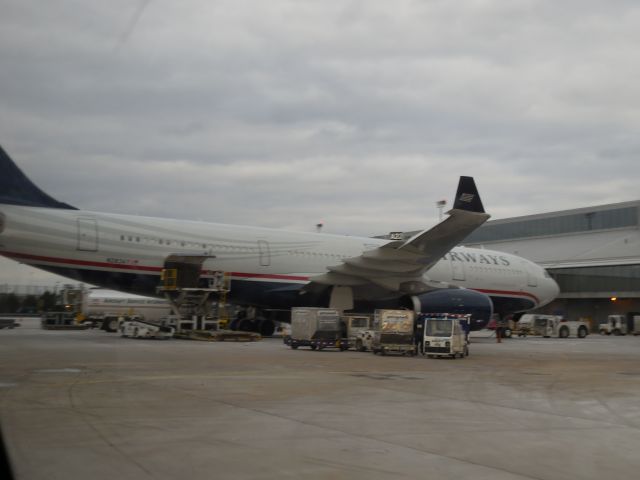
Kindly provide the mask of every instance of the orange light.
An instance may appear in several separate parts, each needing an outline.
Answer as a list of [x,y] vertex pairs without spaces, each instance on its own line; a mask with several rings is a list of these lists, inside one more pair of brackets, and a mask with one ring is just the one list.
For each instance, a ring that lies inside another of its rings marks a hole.
[[610,299],[612,302],[616,302],[617,301],[617,297],[611,297]]

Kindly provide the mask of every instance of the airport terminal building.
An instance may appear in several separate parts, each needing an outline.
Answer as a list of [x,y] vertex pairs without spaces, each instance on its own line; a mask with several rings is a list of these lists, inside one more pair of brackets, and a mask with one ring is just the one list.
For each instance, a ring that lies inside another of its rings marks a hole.
[[571,320],[589,319],[594,327],[610,314],[625,314],[629,312],[640,312],[640,200],[490,221],[471,234],[464,242],[464,246],[481,247],[511,253],[527,258],[545,267],[560,286],[561,293],[556,300],[542,309],[542,313],[560,314]]

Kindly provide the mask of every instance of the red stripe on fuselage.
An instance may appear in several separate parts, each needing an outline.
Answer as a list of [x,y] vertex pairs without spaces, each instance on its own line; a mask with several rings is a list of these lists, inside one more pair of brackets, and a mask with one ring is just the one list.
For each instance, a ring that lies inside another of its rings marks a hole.
[[[118,269],[122,270],[160,273],[163,269],[159,267],[103,262],[91,261],[72,259],[66,259],[13,252],[2,252],[2,255],[18,260],[28,260],[40,262],[54,263],[69,267],[72,266],[93,267],[114,269]],[[310,277],[304,276],[300,276],[280,274],[267,274],[236,272],[231,272],[230,276],[251,279],[289,280],[292,281],[308,281]]]
[[127,270],[136,270],[148,272],[161,272],[162,268],[156,267],[138,265],[120,264],[105,262],[88,261],[73,259],[62,259],[54,257],[43,256],[11,252],[2,252],[3,255],[15,259],[30,260],[61,264],[67,266],[81,266],[107,268],[113,268]]
[[536,303],[540,303],[539,298],[534,295],[528,292],[508,291],[497,290],[479,289],[472,289],[479,292],[484,293],[490,296],[492,295],[501,295],[520,296],[524,296],[533,299]]

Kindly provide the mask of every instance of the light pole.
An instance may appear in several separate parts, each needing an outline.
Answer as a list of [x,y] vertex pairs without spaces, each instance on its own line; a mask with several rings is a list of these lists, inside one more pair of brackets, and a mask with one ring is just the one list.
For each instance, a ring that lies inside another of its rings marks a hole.
[[447,201],[443,199],[436,202],[436,205],[439,211],[439,221],[442,221],[443,217],[443,210],[447,203]]

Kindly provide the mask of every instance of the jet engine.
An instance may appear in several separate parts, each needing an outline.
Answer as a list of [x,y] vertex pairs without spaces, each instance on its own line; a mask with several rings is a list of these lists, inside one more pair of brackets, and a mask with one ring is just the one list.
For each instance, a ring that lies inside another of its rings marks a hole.
[[471,330],[478,330],[484,328],[489,322],[493,312],[493,305],[491,299],[487,295],[473,290],[465,289],[444,289],[442,290],[436,290],[416,296],[412,296],[405,299],[406,302],[405,307],[413,309],[417,312],[428,313],[446,313],[467,314],[471,314],[471,322],[470,326]]

